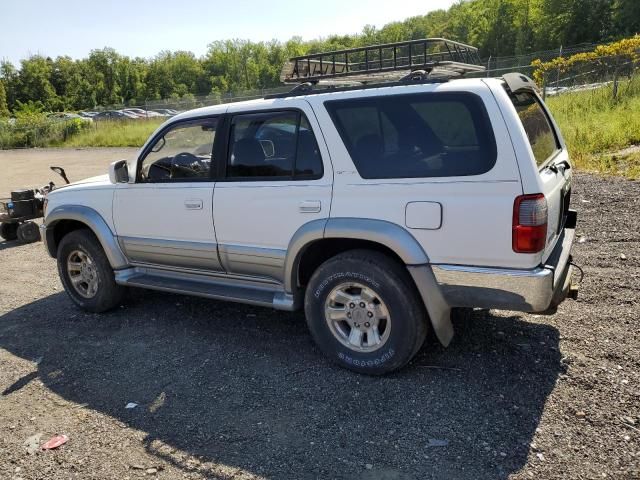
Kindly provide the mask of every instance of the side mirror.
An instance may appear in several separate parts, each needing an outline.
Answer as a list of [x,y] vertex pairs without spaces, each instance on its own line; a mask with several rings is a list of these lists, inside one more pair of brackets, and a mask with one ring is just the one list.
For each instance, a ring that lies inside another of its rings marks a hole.
[[126,160],[122,160],[111,163],[109,169],[109,176],[110,182],[114,184],[121,183],[129,183],[129,178],[128,169]]

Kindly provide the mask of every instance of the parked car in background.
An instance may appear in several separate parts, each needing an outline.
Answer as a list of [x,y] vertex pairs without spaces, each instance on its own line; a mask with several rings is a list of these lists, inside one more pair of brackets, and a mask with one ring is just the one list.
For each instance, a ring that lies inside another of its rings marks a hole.
[[115,120],[134,120],[139,118],[137,115],[120,110],[110,110],[108,111],[100,112],[92,117],[94,121]]
[[167,117],[171,117],[176,115],[181,112],[173,109],[163,108],[157,108],[153,110],[163,116]]
[[122,110],[123,112],[135,115],[140,118],[147,118],[162,117],[163,115],[151,110],[145,110],[141,108],[126,108]]
[[93,120],[89,117],[84,117],[78,114],[67,112],[55,112],[47,115],[47,119],[48,118],[53,120],[66,121],[64,120],[79,119],[83,121],[90,122]]

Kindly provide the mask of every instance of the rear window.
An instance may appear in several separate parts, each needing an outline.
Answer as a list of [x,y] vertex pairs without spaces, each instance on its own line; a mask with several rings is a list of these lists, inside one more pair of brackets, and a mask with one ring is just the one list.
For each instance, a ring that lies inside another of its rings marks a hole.
[[471,93],[425,93],[419,94],[370,97],[357,99],[327,101],[325,104],[360,175],[366,179],[466,176],[484,174],[495,165],[497,155],[495,139],[487,113],[480,98]]
[[559,144],[548,117],[538,99],[533,93],[526,92],[511,95],[511,99],[514,105],[528,137],[529,142],[532,148],[537,165],[541,166],[559,150]]

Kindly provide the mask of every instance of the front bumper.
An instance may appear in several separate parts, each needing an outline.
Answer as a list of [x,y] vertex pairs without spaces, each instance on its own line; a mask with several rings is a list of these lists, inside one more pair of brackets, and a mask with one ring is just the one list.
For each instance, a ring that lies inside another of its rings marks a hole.
[[447,302],[452,307],[468,307],[501,309],[528,312],[544,312],[553,309],[569,295],[575,298],[576,292],[571,283],[572,273],[571,250],[575,236],[576,212],[570,210],[564,230],[554,250],[545,264],[531,270],[506,269],[452,265],[432,265],[433,272]]

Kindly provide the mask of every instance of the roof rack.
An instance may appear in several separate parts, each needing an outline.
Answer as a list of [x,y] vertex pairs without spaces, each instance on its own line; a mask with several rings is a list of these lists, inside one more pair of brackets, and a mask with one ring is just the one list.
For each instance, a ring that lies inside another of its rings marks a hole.
[[280,78],[283,83],[293,84],[308,83],[314,84],[319,83],[330,85],[345,85],[375,81],[396,81],[416,70],[424,70],[429,77],[451,78],[470,73],[486,71],[480,62],[477,48],[457,42],[441,38],[424,39],[362,47],[306,55],[292,58],[283,67]]

